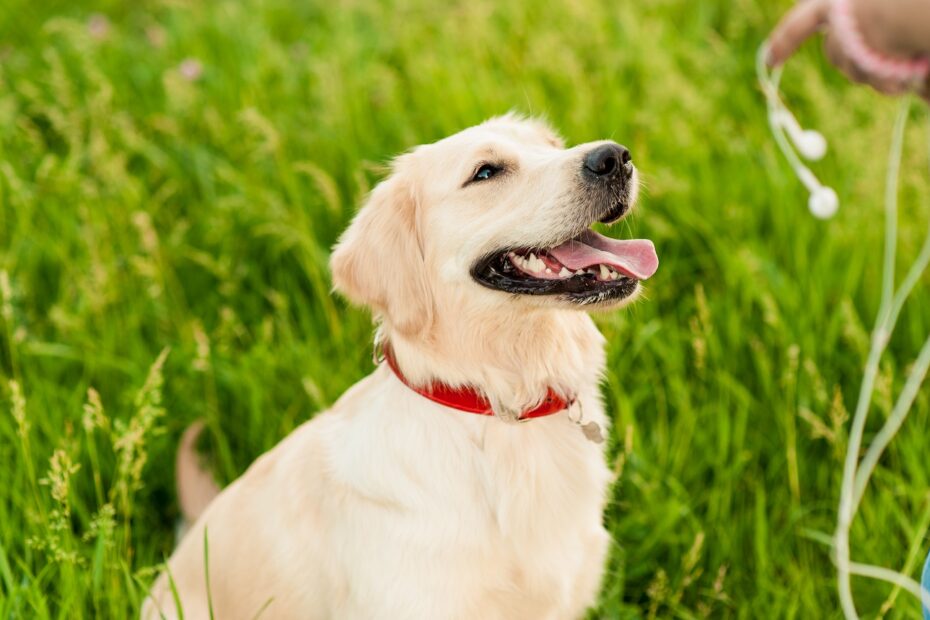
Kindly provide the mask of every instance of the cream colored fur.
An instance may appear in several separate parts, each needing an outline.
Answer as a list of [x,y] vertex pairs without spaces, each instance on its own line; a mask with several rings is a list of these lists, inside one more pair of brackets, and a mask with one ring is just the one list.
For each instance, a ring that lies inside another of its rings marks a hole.
[[[601,517],[610,478],[601,446],[588,441],[565,412],[520,424],[446,409],[409,390],[382,364],[325,411],[297,429],[212,501],[168,562],[187,619],[208,618],[203,542],[208,535],[212,602],[217,619],[251,618],[267,604],[262,617],[280,619],[578,619],[596,599],[609,541]],[[556,244],[588,226],[571,207],[572,180],[592,143],[569,149],[542,123],[506,115],[401,156],[343,236],[331,257],[335,286],[352,301],[372,307],[404,373],[414,382],[440,381],[481,386],[498,411],[520,411],[537,402],[550,386],[579,399],[585,417],[606,426],[598,385],[605,365],[604,341],[587,314],[550,298],[519,297],[483,288],[468,273],[476,259],[499,247]],[[498,182],[462,187],[484,157],[502,158],[513,163],[512,173]],[[177,617],[165,574],[155,584],[143,611],[144,618]]]

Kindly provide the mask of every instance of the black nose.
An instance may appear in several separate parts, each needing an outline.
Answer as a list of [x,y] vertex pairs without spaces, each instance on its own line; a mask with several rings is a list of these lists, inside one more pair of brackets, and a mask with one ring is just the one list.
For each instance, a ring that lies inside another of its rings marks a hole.
[[[628,169],[626,165],[630,162],[632,158],[629,150],[619,144],[611,143],[607,143],[595,148],[586,155],[584,161],[584,168],[590,173],[598,177],[605,177],[612,176],[621,171],[625,171]],[[628,173],[623,176],[629,176]]]

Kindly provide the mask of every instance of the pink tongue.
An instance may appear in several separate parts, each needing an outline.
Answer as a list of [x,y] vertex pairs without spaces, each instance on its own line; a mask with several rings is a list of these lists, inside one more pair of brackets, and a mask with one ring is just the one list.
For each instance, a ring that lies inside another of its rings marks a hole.
[[618,240],[605,237],[590,230],[575,238],[555,247],[548,249],[548,253],[569,269],[576,270],[603,264],[613,267],[618,271],[636,279],[645,280],[652,276],[658,268],[658,258],[653,243],[649,240]]

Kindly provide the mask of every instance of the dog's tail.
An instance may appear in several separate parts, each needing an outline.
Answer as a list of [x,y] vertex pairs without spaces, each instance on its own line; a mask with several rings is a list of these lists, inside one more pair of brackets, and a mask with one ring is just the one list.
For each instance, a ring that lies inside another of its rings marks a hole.
[[204,467],[196,450],[196,443],[204,427],[203,421],[196,421],[184,431],[179,444],[176,461],[176,481],[180,507],[186,526],[192,525],[220,492],[220,488],[215,481],[211,473]]

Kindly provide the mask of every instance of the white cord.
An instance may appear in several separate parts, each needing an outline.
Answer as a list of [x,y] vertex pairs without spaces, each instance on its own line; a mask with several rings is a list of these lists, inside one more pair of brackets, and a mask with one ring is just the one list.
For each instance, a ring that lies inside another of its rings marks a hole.
[[810,193],[808,208],[814,216],[820,219],[828,219],[835,215],[839,207],[839,198],[832,188],[822,185],[814,174],[802,161],[797,152],[809,160],[819,160],[825,155],[827,148],[826,140],[818,131],[802,129],[780,98],[779,91],[782,69],[777,67],[769,76],[766,62],[768,42],[762,44],[757,52],[756,61],[757,78],[766,98],[769,124],[773,135],[778,146],[798,178]]
[[[849,578],[854,574],[891,582],[917,597],[923,608],[930,610],[930,593],[907,575],[885,568],[851,562],[849,539],[850,529],[870,478],[881,456],[904,422],[930,369],[930,335],[924,343],[890,415],[860,461],[859,455],[881,358],[887,346],[904,304],[930,263],[930,228],[921,250],[899,288],[895,289],[894,273],[898,228],[898,187],[905,131],[911,105],[909,98],[900,107],[893,131],[886,180],[885,201],[885,241],[880,303],[850,433],[844,465],[836,534],[834,538],[840,602],[847,620],[858,619]],[[758,79],[766,97],[769,123],[777,145],[801,181],[811,192],[810,209],[816,217],[831,217],[839,203],[832,189],[822,186],[791,146],[792,141],[804,157],[817,160],[823,153],[822,136],[816,132],[803,130],[781,101],[779,87],[782,72],[779,68],[768,74],[765,60],[768,46],[766,41],[760,48],[756,58]]]

